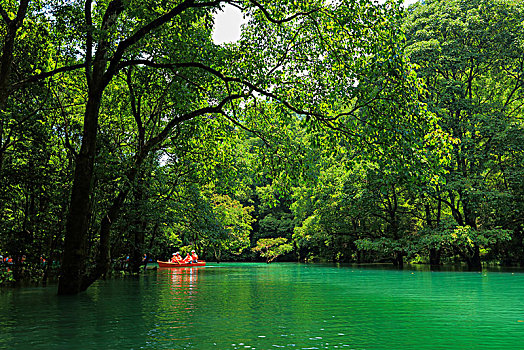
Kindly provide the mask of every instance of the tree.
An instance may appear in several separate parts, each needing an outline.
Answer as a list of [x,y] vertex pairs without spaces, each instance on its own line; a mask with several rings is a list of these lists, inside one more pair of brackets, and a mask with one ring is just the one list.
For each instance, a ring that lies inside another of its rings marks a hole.
[[216,260],[220,261],[223,252],[235,255],[240,255],[244,250],[250,246],[249,235],[252,228],[251,225],[254,220],[251,215],[254,207],[245,207],[239,201],[231,199],[229,196],[213,194],[211,198],[211,202],[213,207],[213,211],[217,221],[223,229],[223,234],[219,235],[206,245],[212,247]]
[[[175,126],[196,117],[211,114],[221,114],[236,124],[240,122],[224,113],[226,106],[240,107],[236,100],[256,101],[259,97],[276,100],[282,107],[295,113],[313,117],[319,122],[330,122],[334,117],[324,118],[322,113],[330,103],[328,98],[325,105],[318,103],[318,96],[333,97],[326,93],[329,83],[346,84],[355,76],[347,62],[342,65],[341,57],[358,54],[358,58],[371,46],[368,40],[336,28],[360,31],[370,36],[382,35],[382,32],[365,31],[380,18],[388,16],[388,11],[396,11],[392,4],[381,6],[357,2],[325,6],[320,2],[297,3],[284,1],[271,6],[253,1],[240,2],[232,1],[202,2],[186,0],[166,10],[158,3],[126,3],[121,0],[113,0],[107,5],[87,1],[83,15],[85,26],[85,40],[77,38],[73,42],[82,43],[84,55],[80,65],[84,68],[88,94],[85,108],[82,144],[77,156],[69,212],[67,222],[62,276],[59,285],[59,294],[74,294],[86,288],[107,270],[109,260],[109,227],[118,214],[122,199],[115,201],[101,223],[98,267],[91,276],[85,273],[86,241],[90,211],[88,198],[92,195],[92,185],[100,111],[106,96],[106,89],[123,69],[133,66],[141,66],[164,71],[177,85],[172,89],[184,97],[185,103],[174,105],[157,134],[146,142],[126,174],[128,181],[133,181],[141,164],[154,148],[167,139]],[[210,41],[211,12],[225,2],[242,8],[251,19],[246,29],[244,39],[235,47],[224,50],[213,46]],[[338,74],[325,75],[326,67],[338,70]],[[150,10],[158,7],[162,15],[152,15]],[[308,85],[304,87],[304,72],[308,72]],[[117,198],[124,198],[128,190],[122,190]],[[312,39],[308,34],[312,32],[318,33]],[[307,57],[319,57],[310,62]]]
[[283,255],[290,252],[293,248],[291,244],[286,243],[288,239],[279,237],[277,238],[267,238],[258,240],[256,246],[252,250],[259,253],[261,257],[265,257],[268,264],[275,260],[278,256]]
[[504,215],[496,209],[510,194],[506,174],[517,171],[519,161],[507,163],[508,155],[503,146],[510,130],[521,129],[523,81],[522,76],[523,57],[521,44],[523,11],[519,3],[494,1],[472,1],[438,0],[410,7],[405,23],[407,35],[407,50],[412,61],[419,65],[418,74],[425,80],[428,91],[425,99],[431,110],[442,117],[440,125],[458,141],[453,147],[452,158],[444,183],[428,193],[439,203],[435,207],[447,206],[458,228],[464,227],[469,234],[478,233],[479,239],[473,239],[470,248],[462,256],[471,268],[477,269],[481,268],[480,243],[484,230],[488,231],[509,226],[507,221],[495,219],[501,215],[512,217],[511,210]]
[[[172,3],[155,0],[141,2],[117,0],[102,2],[83,1],[59,1],[49,5],[37,3],[28,14],[35,16],[51,40],[38,41],[36,47],[45,48],[42,62],[14,77],[10,75],[8,107],[14,110],[23,89],[36,88],[48,83],[61,123],[56,129],[74,165],[65,231],[59,294],[76,294],[107,273],[111,260],[111,251],[122,251],[113,246],[112,227],[130,200],[143,204],[150,201],[147,180],[161,164],[161,153],[170,148],[190,153],[201,151],[215,155],[217,150],[188,143],[194,133],[212,137],[214,128],[220,129],[224,149],[242,132],[260,138],[265,149],[263,160],[273,175],[271,184],[277,191],[291,180],[294,144],[280,141],[286,139],[285,126],[298,120],[312,132],[325,135],[324,146],[338,143],[370,144],[368,155],[379,154],[387,143],[418,149],[421,133],[431,118],[414,98],[417,87],[411,69],[402,57],[398,29],[402,13],[400,4],[392,1],[380,4],[364,1],[312,2],[236,0],[212,1],[188,0]],[[238,43],[218,47],[211,40],[213,14],[226,4],[240,8],[249,20]],[[195,213],[211,213],[209,200],[202,188],[195,184],[176,190],[189,198]],[[225,174],[232,168],[214,163],[200,163],[189,155],[191,166],[187,170],[198,174],[192,178],[199,182],[201,173]],[[135,258],[143,245],[145,221],[137,222],[126,243],[134,242]],[[207,221],[195,221],[205,227],[216,226],[215,234],[222,235],[215,216],[210,214]],[[209,192],[225,197],[227,185],[215,181],[217,190]],[[192,227],[189,241],[199,244],[198,231]],[[10,6],[1,16],[9,26],[12,10]],[[15,35],[13,48],[24,41]],[[23,21],[19,29],[24,31],[29,22]],[[411,128],[412,123],[420,121],[420,128]],[[174,153],[172,160],[180,159],[180,153]],[[21,128],[10,128],[17,134]],[[279,137],[270,137],[275,130]]]
[[[57,52],[52,45],[44,13],[38,11],[38,3],[26,1],[15,2],[3,0],[0,4],[1,19],[0,24],[1,41],[0,46],[0,227],[1,244],[16,263],[14,267],[15,277],[19,282],[24,276],[29,279],[46,281],[51,264],[46,265],[44,271],[40,259],[45,257],[48,261],[59,260],[60,244],[63,227],[64,214],[67,209],[67,196],[71,165],[69,157],[62,147],[63,125],[59,111],[60,103],[52,98],[55,87],[52,83],[26,85],[19,83],[27,77],[51,67],[53,63],[51,57]],[[25,255],[25,267],[19,264]]]

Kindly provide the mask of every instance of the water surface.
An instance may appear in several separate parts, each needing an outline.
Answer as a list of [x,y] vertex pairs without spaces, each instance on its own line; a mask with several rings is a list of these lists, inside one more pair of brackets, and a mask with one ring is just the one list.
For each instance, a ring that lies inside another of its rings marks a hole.
[[0,348],[14,349],[280,349],[524,349],[524,272],[439,272],[408,270],[402,271],[364,267],[287,264],[221,264],[199,268],[161,269],[149,272],[139,278],[124,278],[98,282],[83,294],[72,297],[56,297],[56,287],[5,290],[0,293]]

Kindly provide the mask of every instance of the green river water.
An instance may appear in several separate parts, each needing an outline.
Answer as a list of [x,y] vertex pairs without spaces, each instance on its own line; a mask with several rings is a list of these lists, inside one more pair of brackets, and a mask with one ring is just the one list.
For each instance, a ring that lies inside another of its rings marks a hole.
[[397,270],[352,266],[304,265],[287,263],[277,264],[242,264],[222,263],[201,268],[162,269],[149,271],[139,278],[123,278],[97,282],[86,292],[74,297],[56,297],[56,286],[0,291],[0,349],[276,349],[280,348],[303,349],[524,349],[524,272],[437,272],[417,270]]

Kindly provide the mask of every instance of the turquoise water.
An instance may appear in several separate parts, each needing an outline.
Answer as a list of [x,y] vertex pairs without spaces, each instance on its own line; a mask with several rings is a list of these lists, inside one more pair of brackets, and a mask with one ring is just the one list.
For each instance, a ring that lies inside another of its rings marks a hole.
[[360,267],[342,267],[290,264],[223,264],[200,268],[184,268],[150,271],[139,278],[124,278],[98,282],[85,293],[74,297],[56,297],[56,286],[0,291],[0,349],[6,349],[341,349],[524,349],[524,273],[498,272],[470,273],[462,272],[403,271]]

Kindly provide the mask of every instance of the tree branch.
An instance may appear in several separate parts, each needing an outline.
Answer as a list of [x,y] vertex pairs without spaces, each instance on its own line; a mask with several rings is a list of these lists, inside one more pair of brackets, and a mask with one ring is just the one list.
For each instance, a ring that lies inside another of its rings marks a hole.
[[[122,60],[123,55],[128,48],[136,43],[153,30],[168,22],[176,16],[191,7],[199,7],[194,4],[195,0],[186,0],[167,13],[153,20],[126,39],[120,42],[113,56],[110,60],[109,66],[105,74],[105,81],[109,82],[114,75],[118,71],[121,58]],[[216,4],[220,4],[220,0]]]
[[22,22],[26,15],[28,7],[29,1],[30,0],[21,0],[20,3],[17,13],[16,17],[13,21],[17,29],[21,26]]
[[85,13],[86,31],[86,77],[88,86],[92,85],[91,84],[91,68],[90,68],[92,60],[93,40],[92,29],[93,31],[92,14],[91,8],[92,6],[92,0],[86,0],[85,5],[85,10],[84,8]]
[[303,12],[298,12],[294,14],[289,17],[279,20],[273,18],[271,14],[268,12],[266,8],[257,1],[253,0],[249,1],[260,10],[261,10],[267,20],[271,22],[276,24],[280,24],[292,21],[294,19],[300,16],[307,16],[311,14],[320,10],[320,7],[314,9],[309,11]]
[[13,88],[17,88],[21,87],[26,84],[36,82],[53,76],[60,73],[72,71],[83,68],[87,65],[84,63],[81,64],[78,64],[70,66],[63,67],[47,72],[35,75],[13,84]]
[[135,94],[132,82],[132,72],[130,68],[127,73],[126,81],[128,86],[130,102],[131,106],[132,113],[136,123],[138,129],[139,137],[139,144],[138,146],[140,150],[143,146],[145,135],[145,131],[139,110],[137,109],[136,98],[136,94]]
[[288,54],[293,46],[292,44],[294,44],[298,35],[302,30],[305,26],[306,25],[301,25],[296,31],[292,38],[286,46],[286,48],[281,58],[280,58],[275,66],[265,74],[266,76],[270,75],[274,72],[283,64],[285,59],[287,58]]
[[230,95],[223,99],[221,102],[214,106],[210,106],[206,107],[187,113],[176,118],[171,119],[160,133],[147,141],[139,155],[137,157],[137,161],[145,158],[152,148],[159,144],[166,139],[173,128],[178,124],[185,121],[190,120],[196,117],[207,114],[219,113],[223,113],[222,108],[228,103],[234,100],[246,97],[246,95],[236,95]]
[[0,56],[0,109],[4,110],[9,93],[10,87],[9,85],[13,59],[14,59],[14,52],[15,40],[18,30],[22,24],[23,19],[25,18],[27,11],[29,0],[20,0],[20,2],[15,19],[11,21],[5,10],[0,6],[3,19],[8,21],[2,41],[2,48]]
[[[77,156],[77,153],[73,146],[71,145],[69,137],[69,133],[68,130],[64,130],[64,144],[66,148],[70,151],[74,158],[75,157]],[[60,114],[64,120],[64,122],[67,126],[67,118],[66,116],[67,114],[60,98],[53,90],[53,94],[55,97],[55,99],[58,103],[60,111]]]
[[115,72],[108,76],[106,69],[108,59],[107,58],[108,53],[113,44],[110,40],[109,31],[115,24],[119,15],[124,11],[124,7],[123,0],[112,0],[108,5],[103,17],[100,27],[100,32],[101,34],[97,42],[97,47],[93,62],[92,73],[92,77],[93,81],[96,81],[98,86],[105,88],[113,77]]
[[9,25],[12,21],[9,17],[7,13],[1,4],[0,5],[0,14],[6,24]]
[[232,118],[222,111],[222,115],[231,122],[236,125],[242,129],[255,135],[259,138],[270,148],[271,148],[271,144],[267,141],[263,134],[255,130],[250,129],[233,118]]
[[147,60],[136,59],[123,62],[119,65],[119,69],[129,66],[138,65],[142,65],[155,68],[175,69],[178,68],[194,68],[201,69],[220,79],[225,83],[233,82],[238,83],[247,87],[252,91],[254,91],[264,96],[280,102],[288,109],[293,112],[300,115],[312,117],[323,123],[330,128],[348,135],[355,136],[356,134],[347,130],[343,129],[332,124],[336,120],[343,116],[351,116],[363,123],[368,123],[364,120],[363,120],[354,114],[358,109],[368,106],[374,101],[378,99],[376,96],[362,104],[355,106],[351,111],[339,113],[331,118],[324,115],[310,111],[305,111],[295,107],[290,103],[274,93],[267,91],[259,87],[252,83],[239,78],[227,76],[221,72],[204,64],[197,62],[167,63],[158,63]]

